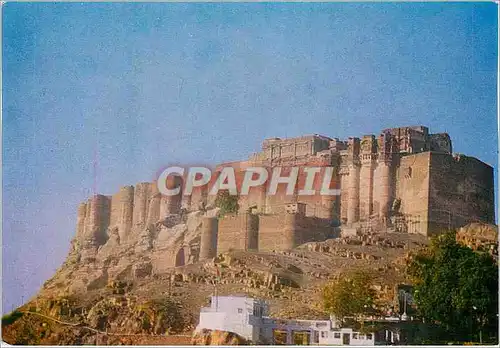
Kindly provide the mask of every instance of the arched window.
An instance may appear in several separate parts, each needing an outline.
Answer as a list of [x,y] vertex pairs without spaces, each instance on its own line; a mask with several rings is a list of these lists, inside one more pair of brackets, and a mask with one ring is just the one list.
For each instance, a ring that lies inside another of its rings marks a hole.
[[184,248],[181,248],[178,252],[176,256],[175,267],[184,266],[185,264],[185,253]]

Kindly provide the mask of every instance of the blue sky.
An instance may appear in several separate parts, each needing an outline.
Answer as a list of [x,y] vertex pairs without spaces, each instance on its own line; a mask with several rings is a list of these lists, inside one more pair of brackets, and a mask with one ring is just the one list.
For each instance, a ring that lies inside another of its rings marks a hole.
[[495,3],[377,3],[229,4],[57,3],[9,3],[3,6],[3,300],[4,312],[32,296],[64,260],[74,233],[77,204],[92,194],[94,158],[97,164],[97,191],[107,194],[117,191],[120,186],[153,179],[156,172],[169,163],[216,162],[240,159],[259,149],[263,138],[317,133],[340,138],[378,133],[382,128],[421,124],[429,126],[432,132],[449,132],[455,151],[473,155],[497,168],[496,70],[497,44],[497,11]]

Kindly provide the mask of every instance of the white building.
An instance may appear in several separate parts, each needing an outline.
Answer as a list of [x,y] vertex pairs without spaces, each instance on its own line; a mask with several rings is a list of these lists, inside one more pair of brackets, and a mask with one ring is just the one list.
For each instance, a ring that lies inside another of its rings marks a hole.
[[[376,340],[376,336],[381,336],[373,333],[363,334],[348,328],[337,328],[332,320],[289,320],[272,318],[268,317],[268,306],[264,301],[245,297],[231,296],[212,296],[210,307],[201,308],[199,323],[195,331],[205,329],[227,331],[235,333],[246,339],[258,344],[275,344],[326,345],[345,345],[370,346],[384,344],[387,332],[383,340]],[[389,341],[394,341],[395,336],[391,333]]]
[[197,329],[205,329],[226,331],[233,332],[244,338],[255,342],[259,339],[260,331],[259,331],[262,326],[263,318],[267,313],[267,306],[264,301],[245,297],[229,296],[211,296],[211,306],[202,308],[200,314],[200,320]]

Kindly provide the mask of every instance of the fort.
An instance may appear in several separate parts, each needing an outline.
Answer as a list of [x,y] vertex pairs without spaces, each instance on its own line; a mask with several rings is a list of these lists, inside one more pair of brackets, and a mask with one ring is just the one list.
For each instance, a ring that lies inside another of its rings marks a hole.
[[[295,191],[291,196],[285,193],[286,185],[280,184],[276,195],[266,195],[266,187],[251,187],[248,195],[239,197],[239,213],[218,218],[208,216],[203,219],[199,249],[199,259],[209,258],[228,250],[286,250],[311,241],[320,241],[334,237],[340,232],[360,234],[383,230],[405,233],[415,233],[431,236],[444,230],[460,227],[472,222],[494,223],[494,197],[493,168],[475,158],[453,153],[451,139],[447,133],[431,134],[426,126],[384,129],[379,135],[368,135],[341,140],[320,135],[311,135],[286,139],[274,138],[264,140],[261,151],[251,155],[245,160],[218,164],[216,171],[229,166],[235,169],[237,184],[241,185],[245,168],[259,166],[268,168],[294,166],[334,167],[333,183],[341,192],[340,196],[301,196]],[[77,239],[88,245],[101,246],[114,231],[123,244],[135,233],[145,230],[172,215],[214,208],[214,197],[208,195],[208,186],[196,188],[190,196],[165,196],[160,194],[155,182],[123,187],[113,196],[95,195],[79,206],[77,220]],[[298,181],[304,182],[306,173],[300,173]],[[182,185],[180,177],[175,184]]]

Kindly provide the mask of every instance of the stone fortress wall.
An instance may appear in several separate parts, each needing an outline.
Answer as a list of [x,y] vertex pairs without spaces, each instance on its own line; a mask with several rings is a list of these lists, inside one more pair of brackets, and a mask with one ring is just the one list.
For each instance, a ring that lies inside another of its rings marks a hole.
[[[342,193],[330,202],[296,200],[307,204],[306,215],[334,219],[344,226],[366,229],[392,227],[412,233],[430,235],[444,228],[460,227],[470,222],[480,221],[494,223],[494,201],[493,168],[473,157],[452,153],[452,142],[447,133],[430,134],[426,126],[384,129],[379,136],[367,135],[360,138],[353,137],[343,141],[318,135],[288,139],[275,138],[264,141],[261,152],[250,156],[251,165],[283,166],[306,165],[332,166],[336,168],[336,181]],[[273,210],[273,205],[263,208],[268,212]],[[332,198],[326,195],[323,199]]]
[[[306,242],[323,240],[336,234],[336,227],[365,231],[385,229],[409,233],[432,235],[445,229],[459,227],[471,222],[494,223],[494,201],[493,168],[473,157],[453,154],[450,136],[444,133],[430,134],[426,126],[384,129],[378,136],[368,135],[341,140],[319,135],[313,135],[287,139],[272,138],[264,141],[261,152],[251,155],[247,160],[220,164],[217,168],[231,166],[236,169],[237,182],[241,183],[244,169],[250,166],[264,166],[270,170],[277,166],[305,166],[334,167],[334,179],[331,187],[341,189],[341,196],[313,196],[285,195],[285,185],[279,185],[277,195],[266,195],[266,187],[252,188],[248,196],[239,198],[240,214],[222,218],[214,222],[212,217],[204,219],[200,244],[200,258],[206,258],[227,250],[280,250],[289,249]],[[214,197],[209,196],[207,187],[196,188],[191,196],[161,196],[155,182],[122,187],[114,196],[96,195],[79,206],[77,220],[77,240],[97,246],[102,245],[114,230],[123,242],[135,231],[145,229],[173,214],[198,210],[212,206]],[[182,185],[180,178],[174,178],[173,185]],[[298,183],[306,179],[301,172]]]
[[[329,220],[305,215],[305,203],[291,203],[286,206],[285,210],[271,214],[255,214],[249,211],[235,215],[230,215],[218,219],[218,226],[215,251],[206,257],[213,257],[217,253],[221,253],[233,250],[253,250],[257,251],[290,250],[303,243],[315,241],[321,241],[338,236],[337,229],[331,225]],[[210,242],[214,232],[208,228],[212,222],[207,219],[202,222],[208,226],[203,229],[201,239]],[[201,250],[205,249],[202,241]]]

